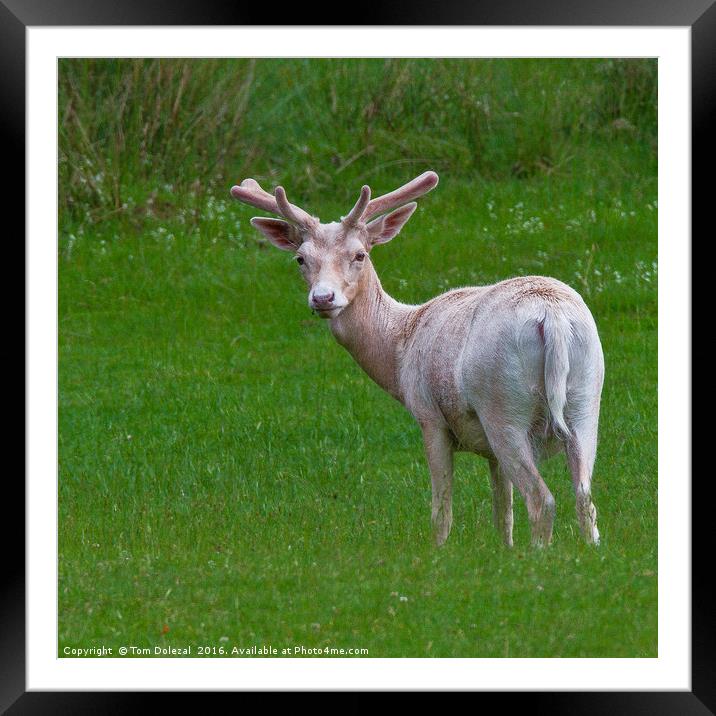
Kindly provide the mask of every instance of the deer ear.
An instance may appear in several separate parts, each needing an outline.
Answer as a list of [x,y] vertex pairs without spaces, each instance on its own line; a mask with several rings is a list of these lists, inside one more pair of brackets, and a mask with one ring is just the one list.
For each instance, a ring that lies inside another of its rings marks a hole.
[[294,251],[300,246],[301,242],[297,229],[291,224],[285,221],[277,219],[260,217],[255,217],[250,220],[251,225],[258,230],[275,246],[280,249],[288,251]]
[[388,242],[396,236],[413,213],[418,206],[414,201],[400,208],[367,224],[368,233],[371,246]]

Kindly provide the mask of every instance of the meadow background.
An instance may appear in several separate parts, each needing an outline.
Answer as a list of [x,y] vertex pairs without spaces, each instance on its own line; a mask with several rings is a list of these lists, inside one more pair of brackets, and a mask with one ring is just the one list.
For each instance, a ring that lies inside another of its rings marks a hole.
[[[656,60],[63,60],[59,62],[59,647],[188,645],[239,646],[366,648],[370,656],[657,657],[657,71]],[[526,510],[516,499],[514,550],[504,548],[492,526],[487,464],[472,455],[457,455],[453,531],[443,549],[433,547],[430,528],[430,482],[417,426],[407,412],[369,380],[306,307],[305,287],[289,255],[269,247],[247,222],[257,211],[229,199],[229,186],[251,175],[269,189],[282,182],[291,200],[328,222],[347,212],[365,182],[379,195],[428,169],[442,177],[397,239],[372,253],[385,288],[403,302],[421,302],[449,288],[535,273],[556,276],[580,290],[596,317],[607,361],[600,440],[593,490],[603,542],[598,550],[583,545],[577,530],[569,475],[561,455],[542,467],[557,502],[554,544],[544,551],[530,550]]]

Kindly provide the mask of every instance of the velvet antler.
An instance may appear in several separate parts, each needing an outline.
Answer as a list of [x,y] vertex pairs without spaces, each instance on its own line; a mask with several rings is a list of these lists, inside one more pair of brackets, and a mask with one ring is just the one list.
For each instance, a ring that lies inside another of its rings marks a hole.
[[275,214],[299,226],[306,227],[315,223],[315,219],[302,209],[288,202],[285,191],[281,186],[276,187],[274,196],[267,192],[252,178],[247,178],[238,185],[231,188],[231,196],[244,203]]
[[437,185],[439,180],[438,175],[432,171],[427,171],[401,187],[389,193],[373,199],[367,203],[360,220],[365,222],[396,207],[403,205],[427,193]]

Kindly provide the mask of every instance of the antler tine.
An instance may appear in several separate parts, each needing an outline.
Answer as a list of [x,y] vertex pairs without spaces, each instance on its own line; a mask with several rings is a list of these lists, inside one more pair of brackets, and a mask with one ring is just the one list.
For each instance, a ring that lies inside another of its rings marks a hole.
[[276,188],[274,196],[267,192],[253,178],[246,178],[240,185],[231,187],[231,195],[242,202],[275,214],[301,226],[306,226],[314,221],[310,215],[298,207],[291,204],[287,201],[284,189],[280,186]]
[[282,186],[277,186],[274,192],[275,199],[280,213],[286,219],[301,226],[305,226],[314,222],[313,218],[306,212],[300,208],[288,202],[285,191]]
[[261,188],[261,186],[253,178],[247,178],[241,182],[241,185],[231,187],[231,196],[242,202],[275,214],[280,214],[278,206],[275,197]]
[[362,220],[367,222],[370,219],[391,209],[409,202],[433,189],[437,184],[439,179],[437,174],[432,171],[427,171],[403,186],[389,193],[376,198],[370,201],[367,206],[363,215]]
[[364,185],[361,190],[361,193],[356,203],[347,216],[342,219],[342,223],[348,226],[356,225],[360,221],[369,202],[371,195],[371,191],[369,185]]

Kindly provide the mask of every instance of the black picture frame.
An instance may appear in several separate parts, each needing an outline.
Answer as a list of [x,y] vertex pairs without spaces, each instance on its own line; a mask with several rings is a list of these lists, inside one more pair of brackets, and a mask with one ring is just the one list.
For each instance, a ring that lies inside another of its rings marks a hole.
[[[403,25],[680,26],[692,28],[692,144],[699,149],[692,156],[692,223],[706,225],[706,210],[714,164],[712,131],[716,120],[716,0],[669,0],[649,3],[642,0],[594,1],[516,0],[445,0],[434,7],[426,3],[395,0],[361,6],[364,23],[353,17],[338,18],[321,9],[314,13],[299,5],[281,11],[282,25],[300,24],[307,25]],[[18,231],[24,231],[25,182],[18,179],[25,176],[25,31],[28,26],[195,25],[271,25],[277,10],[270,4],[262,6],[241,2],[166,0],[110,2],[106,0],[0,0],[0,121],[7,164],[5,174],[14,177],[5,190],[5,204],[18,218]],[[553,713],[588,713],[701,714],[716,713],[715,610],[710,580],[715,543],[709,519],[708,480],[692,482],[692,689],[684,692],[590,692],[475,694],[478,699],[509,696],[510,706],[519,708],[520,701],[533,712],[548,709]],[[25,692],[25,556],[19,548],[18,527],[4,519],[6,549],[0,615],[0,713],[121,713],[143,707],[167,709],[166,693],[50,692]],[[5,502],[23,521],[24,487],[17,475],[8,470],[4,483]],[[185,709],[198,704],[203,695],[182,694]],[[351,701],[356,711],[369,695],[364,693]]]

